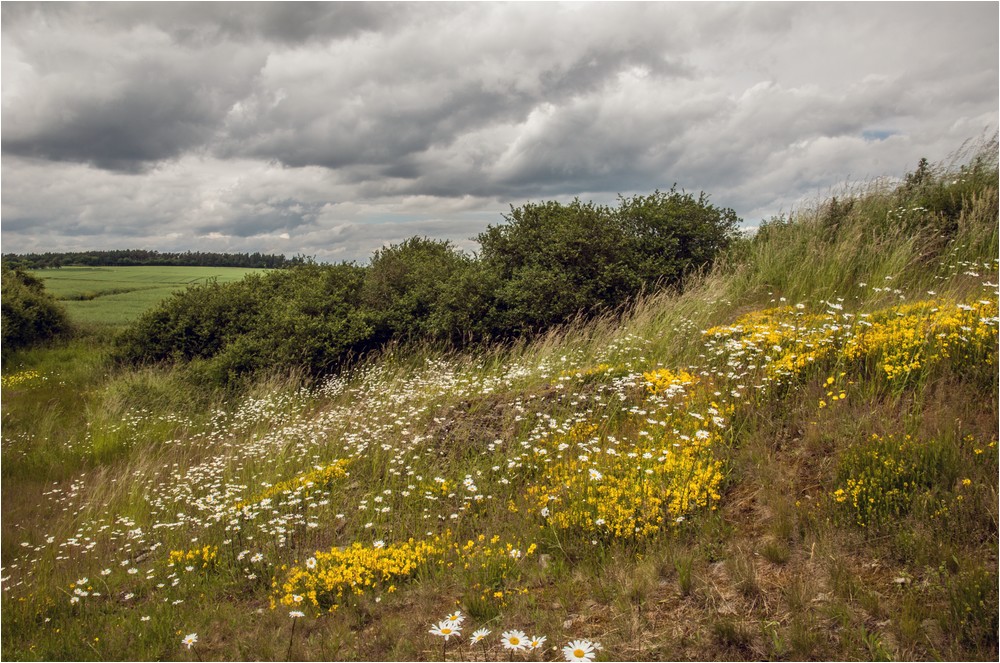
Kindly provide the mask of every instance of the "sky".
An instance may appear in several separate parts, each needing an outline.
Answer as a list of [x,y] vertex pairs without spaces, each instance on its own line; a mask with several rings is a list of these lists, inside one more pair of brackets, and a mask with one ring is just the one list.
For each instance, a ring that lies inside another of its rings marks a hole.
[[713,204],[734,209],[747,228],[876,178],[900,178],[923,158],[944,163],[967,142],[992,136],[999,124],[998,2],[888,3],[424,3],[3,3],[0,48],[2,171],[0,175],[0,242],[4,253],[138,248],[165,251],[261,252],[365,263],[374,250],[416,235],[445,240],[473,253],[477,235],[525,202],[581,200],[613,205],[618,197],[670,189],[708,193]]

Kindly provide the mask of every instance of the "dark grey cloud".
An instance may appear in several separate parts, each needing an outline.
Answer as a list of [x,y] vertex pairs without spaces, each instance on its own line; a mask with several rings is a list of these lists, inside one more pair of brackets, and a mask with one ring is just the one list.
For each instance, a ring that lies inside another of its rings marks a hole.
[[63,25],[111,33],[152,25],[185,47],[200,47],[223,40],[244,41],[260,40],[282,44],[300,44],[318,40],[350,38],[366,32],[384,32],[406,22],[416,7],[410,2],[184,2],[163,1],[153,2],[3,2],[2,15],[6,30],[16,31],[27,22],[43,22],[56,27]]
[[2,4],[2,236],[5,251],[140,246],[163,249],[263,250],[362,260],[381,244],[421,233],[467,243],[512,204],[540,198],[614,200],[616,194],[644,193],[673,185],[710,192],[715,203],[734,208],[751,223],[831,190],[846,180],[901,175],[921,158],[944,159],[964,141],[996,130],[998,119],[998,4],[987,3],[6,3]]
[[205,235],[213,233],[242,238],[247,238],[270,233],[287,233],[314,225],[324,206],[319,203],[304,203],[294,198],[285,198],[280,200],[270,199],[261,201],[247,200],[233,206],[233,213],[232,217],[201,224],[195,227],[198,232]]
[[[453,23],[437,27],[447,31],[432,42],[426,39],[436,29],[425,20],[412,23],[388,48],[383,41],[334,46],[321,52],[292,51],[275,54],[259,77],[256,93],[232,110],[216,154],[274,159],[293,166],[315,165],[338,169],[353,165],[378,165],[391,176],[413,179],[416,161],[409,159],[437,146],[446,146],[473,130],[520,124],[541,104],[560,104],[579,97],[600,94],[625,68],[642,67],[661,78],[691,74],[688,67],[650,48],[650,37],[569,46],[576,36],[572,30],[549,29],[542,45],[535,42],[541,35],[504,30],[471,14],[464,22],[460,13]],[[559,51],[559,58],[544,57],[553,47]]]

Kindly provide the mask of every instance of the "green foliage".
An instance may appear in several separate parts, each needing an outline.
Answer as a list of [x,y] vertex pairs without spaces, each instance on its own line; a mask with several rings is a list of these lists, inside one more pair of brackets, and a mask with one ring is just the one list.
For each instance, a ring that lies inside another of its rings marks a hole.
[[685,274],[708,265],[733,237],[737,220],[731,210],[720,210],[709,204],[704,193],[699,198],[674,190],[622,200],[617,209],[576,201],[567,206],[553,201],[512,209],[505,225],[491,227],[479,237],[484,251],[477,260],[460,252],[450,242],[415,237],[375,252],[368,266],[307,264],[225,285],[213,282],[179,293],[147,313],[119,337],[118,357],[128,362],[191,361],[194,372],[209,382],[225,383],[266,370],[303,368],[314,375],[333,369],[352,357],[397,341],[430,341],[460,345],[483,340],[506,340],[540,332],[578,316],[617,308],[642,291],[661,284],[678,285]]
[[68,331],[69,325],[65,312],[52,296],[46,293],[42,282],[23,271],[4,268],[2,275],[2,348],[5,356],[14,351],[43,342]]
[[997,591],[998,579],[995,568],[977,568],[961,573],[948,585],[948,595],[950,626],[962,636],[963,644],[995,650],[1000,610]]
[[998,184],[997,156],[997,138],[995,135],[992,140],[979,147],[974,157],[966,164],[957,169],[933,168],[926,159],[921,159],[916,170],[905,177],[905,183],[897,191],[900,212],[910,212],[908,220],[905,214],[899,215],[911,225],[916,212],[922,214],[929,225],[944,236],[950,238],[958,231],[960,219],[972,200],[985,189],[991,188],[996,189]]
[[72,252],[55,252],[20,254],[7,254],[3,256],[3,262],[26,269],[59,268],[72,265],[97,266],[202,266],[256,268],[278,268],[303,263],[305,258],[297,257],[289,259],[282,255],[254,253],[224,253],[202,252],[162,253],[155,251],[136,249],[123,250]]
[[520,208],[513,208],[504,225],[492,226],[478,238],[482,246],[482,259],[487,269],[494,273],[498,286],[493,304],[492,328],[489,333],[496,336],[514,336],[527,332],[535,332],[569,319],[578,312],[599,306],[616,305],[626,294],[636,292],[640,284],[629,276],[623,249],[626,243],[623,230],[608,209],[575,200],[567,206],[554,201],[538,204],[529,203]]
[[934,492],[938,486],[952,486],[958,478],[962,461],[955,444],[939,438],[920,443],[907,436],[902,439],[873,435],[869,441],[852,445],[843,454],[838,472],[838,487],[832,496],[849,520],[862,527],[878,527],[907,514],[918,501],[922,501],[929,516],[938,517],[944,506],[942,498]]
[[[996,154],[986,146],[965,167],[935,169],[924,163],[901,184],[834,199],[813,211],[764,223],[753,239],[739,238],[735,212],[712,205],[704,192],[696,196],[675,189],[619,199],[615,208],[577,201],[526,203],[480,235],[481,253],[476,258],[462,254],[449,242],[416,237],[375,252],[368,266],[307,264],[233,285],[208,284],[177,295],[149,313],[122,336],[120,358],[136,363],[170,360],[192,361],[195,372],[209,382],[224,383],[263,371],[303,369],[315,375],[342,366],[351,358],[399,341],[437,343],[460,347],[474,342],[523,340],[574,320],[622,310],[641,294],[664,288],[704,287],[710,280],[693,281],[691,276],[714,269],[719,278],[728,271],[723,300],[751,303],[780,295],[790,301],[819,296],[895,298],[903,293],[884,286],[903,281],[915,292],[937,289],[943,274],[937,265],[953,269],[964,259],[989,251],[996,242]],[[962,246],[968,255],[953,253]]]
[[995,254],[998,238],[997,211],[997,160],[995,138],[977,149],[964,166],[920,167],[901,183],[874,181],[814,207],[766,220],[748,242],[738,242],[726,257],[733,270],[726,298],[749,305],[764,305],[780,295],[793,302],[816,296],[889,300],[900,298],[899,283],[913,294],[938,291],[940,283],[952,275],[946,272],[962,261],[975,261],[981,256]]
[[392,339],[450,338],[452,319],[442,306],[450,282],[466,283],[464,278],[472,263],[471,259],[454,248],[449,242],[413,237],[401,243],[376,251],[365,274],[361,300],[368,310],[375,330],[374,342],[382,343]]
[[242,281],[228,284],[213,282],[195,286],[175,295],[144,315],[117,338],[115,357],[130,363],[142,363],[169,360],[195,360],[194,372],[216,384],[231,383],[247,375],[274,369],[305,367],[317,372],[333,369],[353,353],[368,350],[372,329],[360,300],[365,271],[353,265],[326,266],[308,264],[264,275],[251,275]]
[[488,334],[502,337],[534,332],[569,320],[578,314],[615,309],[642,291],[663,285],[678,286],[686,275],[709,266],[734,239],[738,220],[733,210],[714,207],[703,192],[698,198],[673,188],[668,192],[620,199],[617,209],[576,201],[566,205],[553,201],[513,208],[504,225],[491,227],[479,237],[484,265],[499,283],[490,313]]
[[739,219],[732,209],[716,207],[708,202],[708,195],[702,192],[698,197],[672,189],[668,192],[622,199],[615,213],[624,229],[631,261],[638,277],[645,288],[657,283],[677,284],[690,273],[710,267],[723,250],[729,247],[735,238]]

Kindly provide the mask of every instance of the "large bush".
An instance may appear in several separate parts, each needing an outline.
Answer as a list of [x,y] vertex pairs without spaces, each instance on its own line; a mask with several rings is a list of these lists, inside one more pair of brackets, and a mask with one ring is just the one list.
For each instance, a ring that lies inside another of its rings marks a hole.
[[478,318],[490,323],[489,336],[506,336],[534,332],[565,321],[578,314],[616,308],[642,290],[661,285],[679,285],[686,274],[709,265],[734,237],[739,220],[733,211],[712,206],[704,193],[697,197],[673,190],[621,199],[616,209],[575,200],[567,205],[556,202],[523,205],[505,216],[506,224],[492,227],[478,237],[482,247],[481,261],[497,284],[490,311]]
[[740,220],[732,209],[716,207],[710,203],[707,194],[701,192],[697,198],[690,194],[672,188],[668,193],[657,191],[650,195],[621,199],[615,214],[625,234],[629,254],[627,258],[633,276],[646,288],[657,284],[678,285],[686,275],[710,266],[723,250],[727,248],[736,237]]
[[53,297],[45,292],[43,283],[38,279],[18,269],[9,269],[5,266],[2,270],[2,306],[2,344],[4,356],[19,349],[43,342],[65,332],[70,328],[66,312]]
[[362,292],[362,303],[369,311],[369,317],[375,329],[373,340],[377,343],[383,343],[391,339],[409,340],[422,338],[451,339],[454,322],[447,311],[441,311],[450,282],[461,282],[472,263],[472,259],[453,247],[450,242],[414,237],[401,243],[376,251],[365,274]]
[[173,296],[142,316],[118,337],[115,354],[122,360],[134,363],[168,360],[195,360],[195,368],[213,382],[231,383],[246,375],[274,368],[305,368],[313,372],[322,372],[336,367],[352,354],[367,351],[371,346],[373,328],[361,300],[365,269],[350,264],[330,265],[308,264],[263,275],[251,275],[241,281],[222,285],[215,282],[194,286]]
[[709,264],[733,237],[737,221],[732,211],[711,206],[703,194],[698,198],[674,190],[622,199],[617,209],[576,200],[569,204],[546,202],[512,209],[503,225],[488,228],[479,238],[483,253],[477,258],[466,256],[448,242],[416,237],[376,251],[368,266],[307,264],[225,285],[210,283],[181,292],[146,314],[119,338],[118,355],[129,362],[187,360],[210,381],[227,383],[267,369],[302,367],[315,374],[334,369],[351,358],[396,341],[428,340],[459,345],[481,340],[507,340],[539,332],[576,316],[617,308],[643,289],[662,284],[677,285],[688,272]]

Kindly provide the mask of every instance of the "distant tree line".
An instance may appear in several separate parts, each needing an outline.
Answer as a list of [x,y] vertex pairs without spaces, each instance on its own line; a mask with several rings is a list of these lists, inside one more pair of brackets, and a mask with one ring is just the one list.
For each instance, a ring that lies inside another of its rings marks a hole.
[[287,258],[282,255],[256,253],[226,253],[204,252],[163,253],[149,250],[129,249],[121,250],[70,252],[55,252],[16,254],[3,254],[3,262],[12,268],[33,269],[59,268],[65,266],[194,266],[260,268],[281,268],[304,263],[305,259],[301,257]]
[[575,200],[570,203],[548,202],[512,207],[503,224],[491,226],[477,238],[482,248],[477,256],[466,255],[448,242],[416,237],[377,251],[366,266],[349,263],[322,265],[308,260],[289,269],[254,275],[237,282],[198,284],[175,294],[139,318],[117,338],[115,357],[132,364],[179,360],[208,382],[227,385],[275,368],[301,367],[315,375],[338,369],[348,361],[397,341],[427,341],[454,347],[527,338],[582,315],[587,317],[618,309],[641,292],[664,286],[682,287],[685,277],[708,266],[738,235],[738,219],[733,210],[712,205],[704,193],[697,196],[674,189],[621,199],[614,208]]

